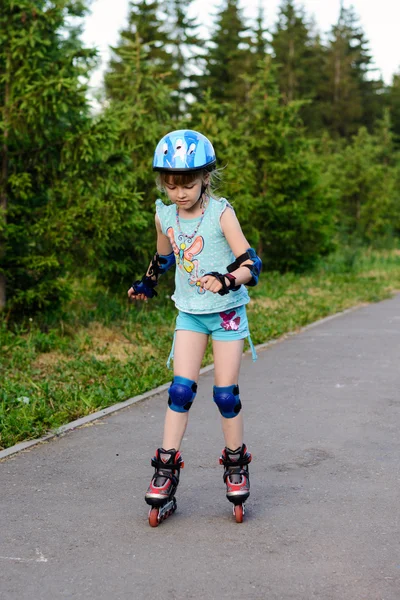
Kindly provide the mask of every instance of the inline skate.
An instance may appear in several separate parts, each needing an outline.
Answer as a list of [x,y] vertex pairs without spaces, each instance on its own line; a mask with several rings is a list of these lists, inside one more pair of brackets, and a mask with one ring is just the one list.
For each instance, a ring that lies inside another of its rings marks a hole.
[[148,517],[150,526],[156,527],[176,510],[177,506],[175,495],[179,482],[180,469],[184,467],[184,463],[180,452],[174,449],[166,450],[162,448],[158,448],[155,455],[151,461],[151,465],[155,468],[155,471],[148,489],[145,495],[145,500],[150,506]]
[[227,486],[226,495],[228,500],[233,503],[233,513],[237,523],[242,523],[245,512],[245,502],[250,494],[250,484],[248,466],[252,459],[252,455],[248,452],[245,443],[242,446],[234,450],[225,447],[220,458],[220,464],[224,466],[224,470],[223,479]]

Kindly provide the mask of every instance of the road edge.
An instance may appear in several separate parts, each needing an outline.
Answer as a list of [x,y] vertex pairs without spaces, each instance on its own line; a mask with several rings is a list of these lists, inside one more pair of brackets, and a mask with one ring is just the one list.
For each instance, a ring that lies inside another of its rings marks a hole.
[[[0,461],[38,445],[49,441],[62,435],[70,432],[78,428],[98,420],[165,391],[169,388],[170,382],[157,387],[143,394],[138,395],[123,402],[117,403],[106,408],[66,424],[58,428],[39,438],[19,443],[4,450],[0,451]],[[291,336],[297,335],[303,332],[361,308],[370,303],[362,303],[316,321],[300,328],[294,331],[288,332],[276,339],[255,346],[257,351],[263,350],[286,339]],[[200,375],[213,370],[214,365],[210,364],[200,370]],[[248,354],[250,350],[244,353]]]

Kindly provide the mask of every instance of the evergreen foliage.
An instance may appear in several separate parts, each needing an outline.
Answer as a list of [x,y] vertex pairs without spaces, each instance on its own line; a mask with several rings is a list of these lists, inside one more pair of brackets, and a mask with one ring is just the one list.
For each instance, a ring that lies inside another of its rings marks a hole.
[[251,49],[254,56],[256,66],[260,60],[263,61],[267,53],[267,42],[266,38],[267,30],[264,23],[264,11],[262,6],[260,3],[258,10],[255,26],[253,31],[252,40],[252,44]]
[[159,0],[136,0],[129,3],[128,28],[121,30],[119,44],[112,48],[113,55],[104,78],[106,94],[107,98],[115,100],[128,100],[132,90],[135,95],[138,83],[133,75],[140,71],[134,61],[144,55],[155,74],[175,79],[172,74],[173,66],[173,58],[168,49],[169,37],[160,16],[161,7]]
[[328,129],[333,135],[348,137],[356,133],[359,127],[363,125],[372,130],[376,118],[382,115],[381,104],[378,100],[378,93],[383,90],[383,81],[371,79],[372,67],[372,59],[366,39],[353,8],[346,9],[342,6],[338,22],[332,28],[328,45],[326,49],[322,75],[319,87],[319,100],[321,107],[323,122]]
[[109,88],[112,92],[111,101],[104,115],[111,114],[119,125],[118,140],[117,146],[129,157],[129,166],[126,170],[126,175],[132,183],[136,196],[140,198],[140,205],[128,204],[128,212],[136,222],[141,234],[135,236],[135,229],[131,230],[129,220],[123,221],[123,231],[104,248],[106,259],[101,274],[109,285],[117,285],[136,275],[141,275],[150,254],[154,253],[155,238],[154,219],[154,203],[156,196],[153,173],[151,168],[153,151],[159,139],[169,130],[174,129],[173,117],[176,100],[173,95],[174,86],[166,83],[165,73],[161,72],[159,62],[154,63],[151,58],[151,47],[142,43],[141,34],[137,30],[134,38],[128,43],[121,44],[118,49],[121,60],[116,71],[109,70],[107,77]]
[[295,102],[281,103],[279,93],[269,58],[264,63],[260,63],[258,71],[252,79],[248,103],[242,110],[239,120],[242,130],[242,139],[247,147],[255,170],[254,184],[251,191],[255,201],[252,214],[257,216],[259,242],[261,247],[266,267],[275,270],[303,270],[311,266],[320,255],[326,253],[331,246],[332,228],[332,212],[318,186],[318,173],[313,162],[310,158],[310,146],[302,128],[299,116],[300,104]]
[[388,244],[399,234],[400,228],[399,155],[395,153],[389,115],[386,111],[383,119],[378,122],[373,133],[369,133],[365,127],[361,128],[348,144],[341,144],[339,148],[332,146],[321,165],[329,175],[326,184],[339,203],[337,215],[337,228],[341,241],[372,244]]
[[70,295],[74,280],[88,276],[105,286],[125,289],[146,267],[155,245],[154,204],[157,195],[150,163],[156,143],[169,130],[188,127],[202,131],[213,141],[222,173],[220,195],[226,195],[235,208],[249,242],[258,248],[266,268],[281,271],[307,269],[337,244],[395,245],[400,237],[400,74],[385,91],[380,77],[373,77],[373,63],[366,38],[353,9],[343,8],[325,43],[303,9],[292,0],[282,0],[278,19],[271,33],[269,54],[262,8],[251,26],[243,19],[238,0],[223,0],[207,43],[198,38],[196,20],[188,17],[191,1],[131,0],[128,24],[122,31],[105,76],[105,100],[98,114],[90,114],[86,83],[90,70],[96,64],[96,53],[82,45],[79,25],[86,10],[87,0],[4,0],[0,8],[0,124],[1,146],[0,185],[0,308],[11,318],[58,309]]
[[247,87],[243,76],[247,73],[252,56],[250,51],[251,45],[251,39],[248,28],[243,21],[238,0],[226,0],[217,16],[215,28],[210,39],[208,51],[205,60],[205,72],[198,79],[198,91],[197,96],[201,98],[209,88],[213,96],[218,102],[242,102],[246,100]]
[[193,1],[172,0],[165,3],[165,9],[168,16],[168,45],[173,61],[174,88],[173,97],[175,101],[174,106],[174,117],[178,117],[184,114],[188,106],[187,95],[196,91],[196,72],[201,64],[205,42],[197,35],[198,26],[196,18],[189,18],[187,14]]
[[197,110],[199,121],[193,124],[208,132],[215,144],[219,164],[226,167],[223,173],[224,191],[231,200],[250,243],[257,246],[267,269],[285,271],[289,269],[302,270],[311,266],[320,255],[326,253],[330,247],[333,230],[332,212],[318,186],[318,171],[310,156],[311,152],[299,118],[299,103],[282,103],[269,57],[259,64],[256,74],[245,79],[248,90],[248,99],[245,105],[220,104],[209,94]]
[[281,5],[275,30],[272,35],[271,46],[273,50],[274,58],[278,68],[278,84],[284,101],[289,102],[293,100],[307,100],[300,109],[300,113],[306,126],[313,131],[321,129],[321,117],[318,103],[314,102],[318,95],[318,83],[322,76],[322,70],[324,50],[312,23],[308,22],[303,8],[298,8],[293,0],[283,0]]
[[393,76],[392,84],[388,92],[388,104],[390,111],[393,131],[396,137],[396,141],[398,146],[400,143],[400,72]]
[[0,306],[9,298],[8,311],[17,306],[22,310],[42,309],[59,303],[65,297],[66,289],[63,279],[65,272],[64,255],[70,241],[58,235],[58,227],[65,209],[64,198],[60,203],[53,192],[59,178],[59,168],[64,147],[70,137],[85,129],[90,121],[87,106],[85,86],[82,82],[94,58],[93,51],[85,49],[79,40],[77,28],[66,26],[66,17],[81,17],[84,13],[84,3],[76,0],[59,0],[50,4],[44,0],[5,0],[0,9],[0,83],[1,177],[0,191],[3,222],[1,229],[0,272]]

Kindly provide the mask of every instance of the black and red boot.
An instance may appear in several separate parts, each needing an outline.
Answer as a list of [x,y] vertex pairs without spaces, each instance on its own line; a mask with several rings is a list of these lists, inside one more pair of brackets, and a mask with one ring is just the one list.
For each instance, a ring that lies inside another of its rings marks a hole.
[[242,523],[245,510],[244,505],[250,494],[250,483],[248,466],[252,459],[252,455],[248,452],[245,443],[234,451],[225,447],[220,458],[220,464],[224,466],[224,473],[223,478],[226,485],[226,495],[228,500],[233,503],[233,513],[238,523]]
[[166,450],[162,448],[158,448],[155,455],[151,461],[151,465],[155,468],[155,471],[145,496],[145,502],[151,506],[149,513],[149,524],[153,527],[155,527],[169,516],[176,510],[177,506],[175,495],[179,482],[180,469],[184,467],[184,463],[180,452],[174,449]]

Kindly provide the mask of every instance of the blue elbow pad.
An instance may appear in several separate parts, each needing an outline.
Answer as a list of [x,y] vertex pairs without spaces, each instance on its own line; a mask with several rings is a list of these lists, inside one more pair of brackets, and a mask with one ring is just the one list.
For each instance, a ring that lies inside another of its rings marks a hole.
[[252,265],[248,264],[242,265],[249,269],[252,276],[252,279],[245,285],[250,286],[254,286],[258,284],[259,277],[262,267],[262,261],[253,248],[249,248],[245,253],[240,256],[232,263],[227,267],[228,272],[230,273],[239,268],[244,261],[251,260],[253,261]]
[[248,252],[250,256],[249,256],[253,261],[253,265],[245,265],[250,271],[252,278],[247,284],[249,286],[254,286],[258,284],[259,276],[261,272],[262,268],[262,261],[253,248],[249,248]]
[[169,270],[176,263],[174,251],[167,255],[159,255],[157,252],[156,257],[158,258],[159,274],[163,274]]

